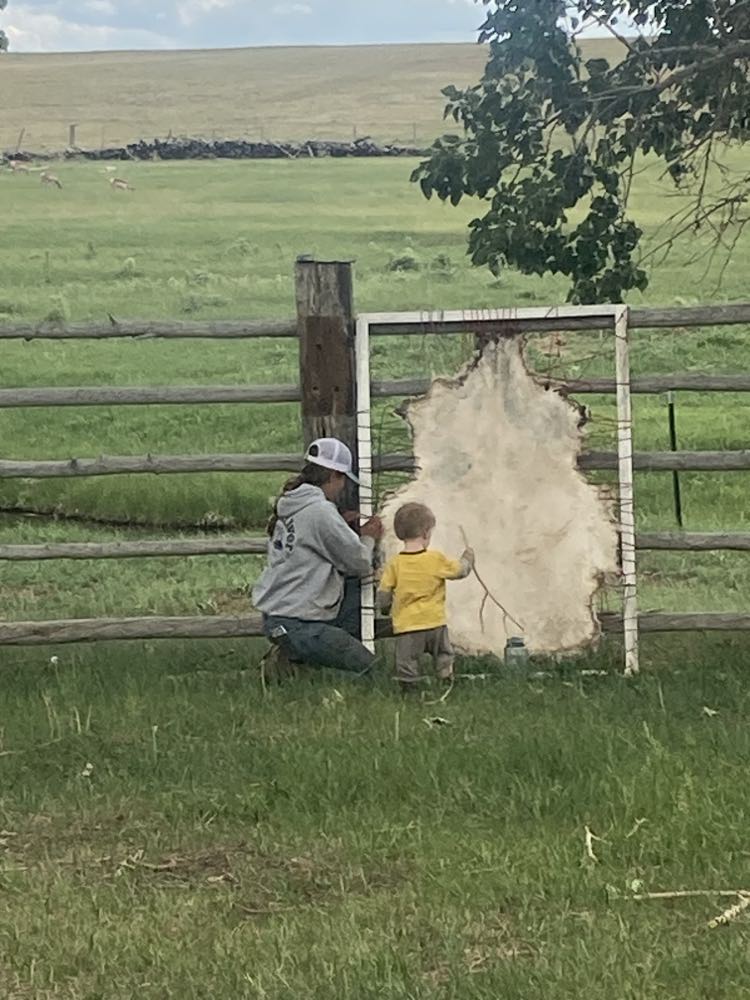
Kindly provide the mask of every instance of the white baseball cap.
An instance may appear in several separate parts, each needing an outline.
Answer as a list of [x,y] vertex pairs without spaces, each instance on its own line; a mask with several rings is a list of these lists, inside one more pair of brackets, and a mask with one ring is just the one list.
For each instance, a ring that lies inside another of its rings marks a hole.
[[341,473],[354,483],[359,485],[359,481],[352,471],[353,463],[352,451],[341,441],[335,438],[322,438],[313,441],[309,447],[305,457],[306,462]]

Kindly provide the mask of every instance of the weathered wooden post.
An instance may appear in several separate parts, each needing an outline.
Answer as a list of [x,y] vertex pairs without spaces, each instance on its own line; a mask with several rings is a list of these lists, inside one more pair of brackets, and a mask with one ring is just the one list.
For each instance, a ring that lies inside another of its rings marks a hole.
[[[314,439],[321,437],[336,437],[347,444],[357,458],[357,440],[355,361],[355,325],[353,305],[353,270],[351,262],[323,262],[300,256],[296,262],[295,279],[298,324],[302,430],[305,449]],[[353,503],[357,498],[351,495],[346,502]]]
[[69,126],[69,139],[68,144],[69,148],[76,148],[76,135],[77,123],[71,123]]
[[348,262],[320,262],[300,257],[297,262],[295,275],[298,324],[302,420],[302,427],[305,447],[317,437],[337,437],[355,451],[356,447],[356,404],[352,265]]

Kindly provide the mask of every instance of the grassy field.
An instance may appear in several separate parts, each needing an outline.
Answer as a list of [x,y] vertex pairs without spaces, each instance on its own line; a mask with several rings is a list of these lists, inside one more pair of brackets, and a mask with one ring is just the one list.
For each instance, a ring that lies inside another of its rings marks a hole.
[[[262,693],[257,676],[258,642],[159,643],[3,652],[0,736],[0,996],[15,1000],[374,998],[688,998],[750,997],[746,974],[747,923],[709,932],[705,923],[732,900],[635,902],[634,889],[749,888],[744,779],[750,759],[746,639],[696,637],[644,641],[644,677],[622,682],[617,642],[532,684],[467,679],[443,704],[398,703],[386,681],[387,647],[378,681],[366,688],[319,676]],[[360,310],[552,303],[565,296],[559,284],[473,271],[463,257],[469,212],[427,204],[407,182],[409,162],[129,165],[134,194],[117,198],[97,165],[60,165],[63,191],[40,188],[37,178],[0,174],[3,227],[0,321],[103,317],[285,317],[293,313],[292,264],[298,252],[355,259]],[[280,477],[224,476],[1,482],[2,542],[147,537],[216,523],[257,531]],[[0,410],[4,457],[65,457],[114,453],[293,450],[300,441],[294,405]],[[1,584],[6,619],[109,614],[245,610],[258,559],[225,558],[3,565]],[[0,385],[235,383],[293,380],[297,362],[293,343],[154,343],[4,343]],[[747,609],[748,558],[723,553],[704,557],[650,556],[641,562],[644,607],[700,610]],[[636,372],[746,369],[747,329],[635,334]],[[646,301],[656,304],[745,299],[744,241],[718,287],[719,265],[693,259],[702,246],[685,242],[655,274]],[[747,447],[750,410],[744,397],[678,394],[678,427],[683,448]],[[748,528],[747,475],[683,477],[689,529]],[[463,338],[377,341],[372,362],[376,376],[454,372],[467,351]],[[531,345],[538,364],[558,375],[612,372],[610,340],[570,335],[556,359],[543,338]],[[640,474],[637,483],[639,525],[655,529],[673,528],[670,477]],[[638,447],[668,446],[663,400],[636,399]],[[638,177],[640,214],[653,238],[671,204],[655,172]],[[612,444],[612,401],[592,398],[591,444]],[[407,446],[393,403],[378,411],[385,446]],[[393,273],[390,262],[408,251],[420,267]],[[596,833],[594,862],[585,853],[585,827]],[[21,508],[58,518],[18,516]],[[584,678],[582,665],[608,673]]]
[[[9,1000],[166,1000],[341,998],[347,1000],[618,998],[633,1000],[736,1000],[750,995],[746,973],[747,923],[709,932],[705,924],[733,901],[718,897],[637,903],[633,892],[681,888],[747,888],[746,775],[750,764],[749,701],[742,647],[723,640],[710,648],[681,642],[679,665],[631,684],[614,677],[466,686],[438,708],[396,701],[389,691],[299,682],[262,698],[255,684],[232,671],[237,650],[174,645],[168,659],[152,648],[62,654],[57,665],[32,652],[5,666],[0,812],[0,993]],[[586,826],[596,835],[593,862],[584,851]],[[425,721],[437,713],[451,724],[430,728]]]
[[[4,229],[14,255],[6,257],[0,313],[5,319],[124,317],[284,317],[293,314],[292,267],[297,253],[356,259],[356,297],[359,310],[485,306],[561,302],[565,289],[553,280],[537,281],[510,274],[498,280],[469,266],[464,254],[468,206],[457,211],[424,201],[408,182],[408,162],[282,162],[270,164],[143,164],[127,167],[135,192],[124,195],[110,191],[106,174],[98,165],[60,166],[63,190],[41,189],[35,176],[0,175],[0,195],[8,206]],[[6,457],[59,458],[122,454],[295,450],[300,440],[296,405],[57,409],[1,410],[0,427]],[[247,343],[167,342],[55,343],[41,342],[3,344],[2,385],[190,384],[294,381],[297,376],[296,345],[283,341]],[[214,476],[112,477],[76,480],[2,481],[0,503],[7,510],[49,512],[138,525],[145,531],[204,525],[256,529],[263,523],[279,476],[221,475]],[[6,566],[8,613],[45,617],[66,610],[190,610],[200,605],[230,606],[251,561],[221,558],[151,564],[154,588],[148,587],[143,563],[125,563],[117,573],[84,563],[72,569],[49,564]],[[698,558],[650,556],[643,561],[646,606],[694,610],[743,609],[748,580],[746,558],[726,553]],[[727,329],[714,331],[639,333],[635,336],[635,372],[743,370],[748,331]],[[680,443],[683,448],[741,448],[747,446],[748,403],[745,397],[682,395],[677,400]],[[692,530],[747,527],[746,475],[733,472],[722,476],[686,475],[683,479],[687,525]],[[462,338],[422,338],[376,342],[372,367],[378,377],[454,372],[466,353]],[[691,263],[696,245],[684,244],[656,273],[647,299],[653,303],[698,302],[715,296],[718,263],[707,273],[704,259]],[[612,373],[611,340],[596,337],[568,336],[560,359],[545,357],[546,339],[534,343],[537,366],[554,374]],[[673,526],[670,476],[647,474],[637,477],[640,527],[663,530]],[[640,448],[668,447],[664,400],[639,397],[636,403],[636,437]],[[4,539],[102,536],[94,526],[10,521],[0,532]],[[665,189],[652,172],[639,178],[641,216],[654,233],[664,213]],[[613,446],[612,400],[593,399],[591,445]],[[378,435],[387,449],[408,447],[403,427],[389,402],[379,408]],[[720,296],[730,300],[745,297],[741,248],[724,275]],[[420,269],[403,273],[390,271],[390,262],[408,251]],[[78,580],[75,588],[57,586],[61,575]]]
[[[0,149],[15,147],[20,131],[25,128],[24,147],[31,150],[62,149],[68,143],[68,124],[78,122],[77,141],[83,146],[96,147],[173,134],[305,140],[310,138],[349,139],[355,133],[389,141],[429,143],[440,132],[444,102],[440,92],[448,82],[466,86],[479,78],[485,55],[480,46],[469,44],[247,49],[173,52],[123,52],[29,55],[10,53],[3,58],[3,114],[0,123]],[[603,38],[586,42],[592,54],[616,55],[618,45]]]

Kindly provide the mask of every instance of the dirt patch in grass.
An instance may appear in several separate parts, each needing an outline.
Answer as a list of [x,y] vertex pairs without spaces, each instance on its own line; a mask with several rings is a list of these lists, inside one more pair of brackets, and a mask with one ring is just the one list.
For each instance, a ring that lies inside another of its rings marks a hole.
[[235,894],[238,912],[248,916],[258,916],[297,906],[320,905],[345,896],[361,896],[392,888],[405,880],[409,874],[402,865],[390,866],[386,869],[329,855],[270,853],[245,843],[207,850],[179,851],[154,861],[148,860],[141,850],[117,862],[113,859],[101,862],[106,878],[125,878],[143,885],[164,888],[179,886],[194,889],[229,889]]
[[404,862],[380,864],[340,856],[326,847],[323,851],[300,854],[280,849],[274,853],[249,842],[218,843],[202,846],[181,846],[167,852],[151,853],[146,848],[120,842],[113,844],[115,832],[125,817],[53,831],[50,818],[37,816],[34,825],[39,828],[33,834],[2,831],[0,837],[0,862],[17,873],[66,872],[77,882],[91,886],[99,884],[122,885],[148,892],[155,890],[228,891],[235,895],[238,914],[251,918],[302,906],[319,906],[348,896],[364,896],[398,886],[409,879],[410,870]]
[[498,964],[533,958],[536,954],[536,949],[520,936],[509,915],[500,913],[492,915],[480,924],[474,922],[466,928],[461,936],[464,943],[462,954],[458,964],[459,968],[453,967],[447,962],[442,962],[424,972],[424,979],[434,987],[443,985],[456,975],[456,971],[477,975],[488,972]]

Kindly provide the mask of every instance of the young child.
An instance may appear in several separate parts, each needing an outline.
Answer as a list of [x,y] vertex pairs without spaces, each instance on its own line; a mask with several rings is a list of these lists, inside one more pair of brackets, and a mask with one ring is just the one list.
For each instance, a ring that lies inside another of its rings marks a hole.
[[394,633],[396,637],[396,677],[403,689],[420,682],[419,659],[425,652],[432,657],[439,679],[452,680],[454,656],[449,637],[446,620],[446,581],[464,579],[470,574],[474,565],[474,552],[468,548],[457,561],[438,551],[429,550],[431,536],[436,523],[435,516],[427,506],[411,502],[398,509],[394,521],[395,534],[403,543],[403,550],[387,564],[380,582],[380,604],[385,611],[391,608]]

